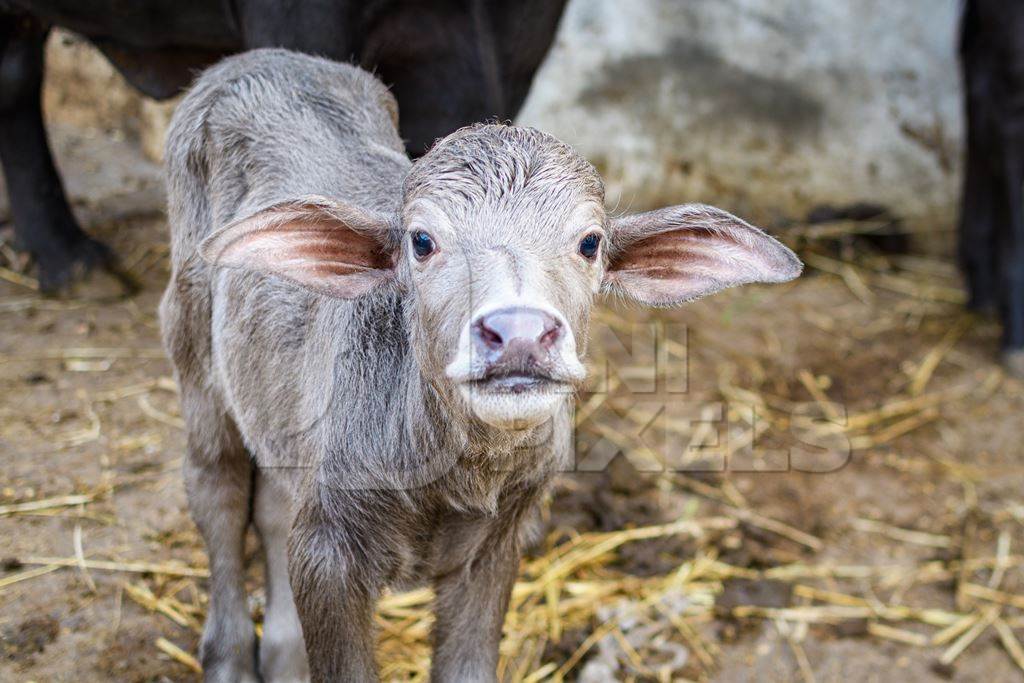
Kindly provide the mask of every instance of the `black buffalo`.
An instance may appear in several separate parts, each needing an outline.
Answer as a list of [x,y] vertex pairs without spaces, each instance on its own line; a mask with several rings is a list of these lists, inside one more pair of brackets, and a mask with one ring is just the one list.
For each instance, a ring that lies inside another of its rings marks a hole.
[[967,132],[967,154],[960,233],[960,258],[969,289],[971,307],[977,310],[996,310],[1003,324],[1003,346],[1008,369],[1024,377],[1024,17],[1024,2],[1002,0],[968,0],[964,8],[960,49],[966,94]]
[[40,106],[44,40],[52,26],[63,26],[90,39],[134,86],[150,97],[167,98],[179,92],[199,70],[228,54],[257,47],[283,47],[340,60],[352,60],[372,70],[391,87],[400,105],[401,129],[411,155],[421,155],[436,138],[473,121],[513,117],[522,105],[534,75],[551,44],[566,0],[203,0],[0,0],[0,157],[6,177],[15,232],[21,246],[35,257],[43,291],[59,290],[81,272],[100,265],[117,273],[115,255],[83,232],[71,212],[49,150]]

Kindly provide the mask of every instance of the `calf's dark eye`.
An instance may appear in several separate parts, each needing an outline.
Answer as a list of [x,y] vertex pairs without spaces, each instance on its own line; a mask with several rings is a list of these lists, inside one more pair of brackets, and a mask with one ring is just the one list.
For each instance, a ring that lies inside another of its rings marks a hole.
[[412,247],[414,255],[419,259],[424,259],[434,252],[436,247],[430,235],[423,231],[417,231],[412,233],[411,238]]
[[601,239],[600,235],[596,234],[589,234],[580,241],[579,248],[579,253],[587,259],[594,259],[597,255]]

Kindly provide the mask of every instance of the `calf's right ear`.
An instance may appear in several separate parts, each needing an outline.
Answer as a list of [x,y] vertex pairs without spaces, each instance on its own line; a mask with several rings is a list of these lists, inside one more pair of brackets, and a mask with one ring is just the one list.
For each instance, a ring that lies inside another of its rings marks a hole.
[[394,277],[395,272],[393,255],[396,249],[391,240],[393,226],[386,216],[322,197],[310,197],[277,204],[218,230],[205,239],[199,246],[199,255],[210,264],[273,275],[314,291],[336,298],[351,299],[365,294]]

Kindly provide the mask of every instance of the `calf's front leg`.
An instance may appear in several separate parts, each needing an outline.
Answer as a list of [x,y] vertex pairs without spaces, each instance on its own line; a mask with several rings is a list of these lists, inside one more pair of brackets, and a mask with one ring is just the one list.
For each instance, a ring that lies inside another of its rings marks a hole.
[[[496,673],[502,629],[521,554],[515,529],[504,529],[485,538],[463,564],[435,579],[435,625],[433,634],[434,648],[430,678],[436,683],[480,683],[497,680]],[[456,527],[451,532],[465,542],[473,538],[473,530]],[[454,557],[468,557],[464,555],[449,554]]]
[[368,683],[379,680],[374,657],[373,612],[382,587],[381,564],[367,555],[369,549],[363,539],[355,539],[339,523],[329,520],[316,503],[308,502],[299,510],[290,535],[288,549],[291,584],[305,642],[310,678],[313,683],[333,683],[341,681]]

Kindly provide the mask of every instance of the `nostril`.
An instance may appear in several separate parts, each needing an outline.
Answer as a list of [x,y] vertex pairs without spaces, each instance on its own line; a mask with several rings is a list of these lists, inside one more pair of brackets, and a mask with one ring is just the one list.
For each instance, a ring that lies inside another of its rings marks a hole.
[[561,322],[553,319],[545,327],[545,331],[538,340],[538,341],[542,348],[549,349],[557,342],[561,335]]
[[478,336],[488,348],[495,350],[499,349],[503,346],[504,340],[500,334],[486,325],[484,320],[479,320],[476,326]]

